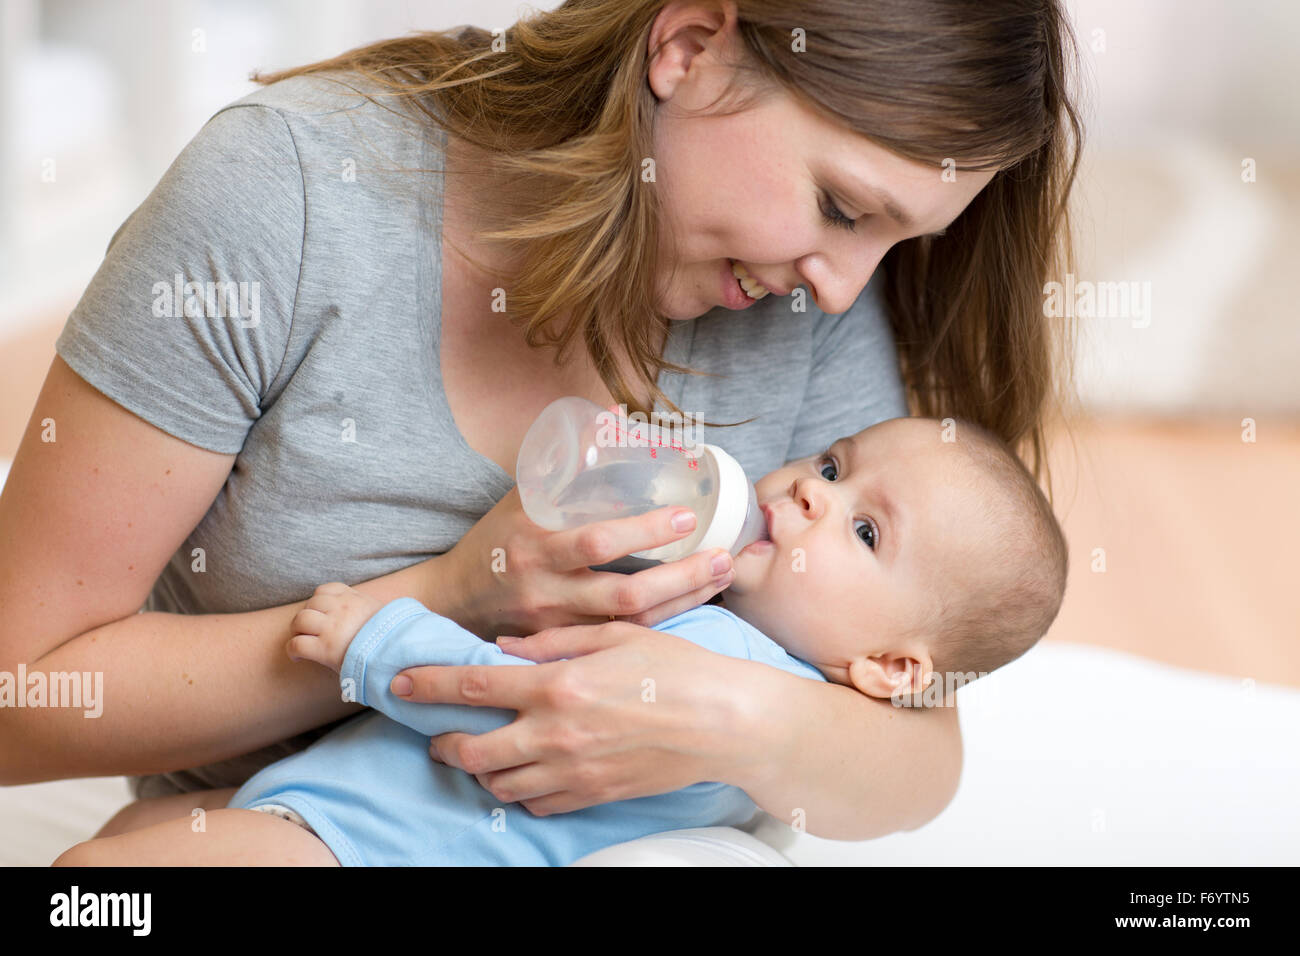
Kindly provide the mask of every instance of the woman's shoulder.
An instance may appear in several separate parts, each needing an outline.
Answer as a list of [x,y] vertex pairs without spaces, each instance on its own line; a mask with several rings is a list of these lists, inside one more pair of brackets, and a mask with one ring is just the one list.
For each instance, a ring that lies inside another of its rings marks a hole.
[[[292,76],[260,88],[216,111],[200,136],[218,151],[240,152],[250,162],[276,165],[290,173],[305,201],[309,218],[331,231],[372,232],[376,229],[408,230],[420,220],[436,218],[432,205],[442,193],[441,172],[445,133],[407,97],[388,94],[372,80],[356,73],[337,71]],[[322,232],[309,229],[308,244]]]
[[378,82],[360,73],[336,70],[300,74],[260,86],[225,107],[264,106],[306,119],[326,117],[349,112],[361,118],[393,109],[407,121],[414,121],[415,113],[400,108],[400,97],[393,96]]
[[325,71],[294,76],[260,87],[218,111],[214,118],[227,112],[260,108],[278,113],[292,134],[300,159],[308,160],[314,152],[342,149],[356,154],[375,148],[390,155],[400,154],[406,158],[417,158],[421,151],[441,144],[440,129],[405,96],[395,95],[372,79],[358,73],[345,71]]

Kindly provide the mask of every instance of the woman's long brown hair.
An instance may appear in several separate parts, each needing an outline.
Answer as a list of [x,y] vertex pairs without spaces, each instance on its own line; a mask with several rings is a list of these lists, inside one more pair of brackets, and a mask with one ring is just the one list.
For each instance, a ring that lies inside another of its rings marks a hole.
[[[919,415],[973,419],[1017,449],[1039,479],[1047,475],[1045,426],[1067,392],[1075,329],[1064,320],[1048,320],[1043,309],[1043,285],[1073,267],[1067,202],[1083,146],[1081,122],[1066,86],[1078,51],[1060,0],[734,0],[746,52],[733,88],[745,94],[780,88],[898,155],[933,166],[999,170],[942,237],[900,241],[882,259],[885,301],[912,410]],[[662,360],[656,348],[668,320],[654,309],[660,221],[656,189],[642,181],[643,160],[651,157],[656,100],[647,82],[649,29],[666,0],[569,0],[553,11],[537,13],[495,36],[475,27],[410,35],[365,46],[326,61],[253,77],[264,84],[307,73],[344,71],[367,78],[381,97],[398,96],[421,119],[482,150],[502,180],[525,184],[529,202],[479,238],[503,244],[522,266],[510,282],[508,304],[531,346],[555,346],[557,364],[580,333],[601,378],[616,400],[647,414],[656,404],[681,412],[655,385],[660,369],[702,374]],[[627,356],[640,379],[632,388],[620,370],[618,356]],[[643,390],[651,396],[651,409],[634,399]],[[744,95],[728,111],[745,108]]]

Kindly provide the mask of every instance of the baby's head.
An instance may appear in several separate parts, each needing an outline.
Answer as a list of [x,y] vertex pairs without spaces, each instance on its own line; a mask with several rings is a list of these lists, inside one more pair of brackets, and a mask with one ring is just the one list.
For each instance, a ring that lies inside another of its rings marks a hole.
[[899,417],[834,442],[826,452],[790,464],[763,477],[755,486],[769,522],[770,541],[754,543],[736,556],[733,583],[724,596],[724,605],[834,681],[882,699],[922,691],[930,671],[963,682],[1018,658],[1043,635],[1057,614],[1065,590],[1067,546],[1052,510],[1030,473],[1001,440],[971,422]]

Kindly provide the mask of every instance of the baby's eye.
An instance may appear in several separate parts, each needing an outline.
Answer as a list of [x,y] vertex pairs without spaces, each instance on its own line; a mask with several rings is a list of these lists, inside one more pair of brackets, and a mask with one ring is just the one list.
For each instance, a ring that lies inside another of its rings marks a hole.
[[878,532],[873,522],[863,519],[859,519],[854,521],[854,529],[856,534],[874,551],[878,540]]
[[[819,464],[819,472],[823,478],[829,481],[835,481],[838,476],[838,468],[833,459],[828,456],[823,456]],[[830,474],[826,474],[829,469]]]

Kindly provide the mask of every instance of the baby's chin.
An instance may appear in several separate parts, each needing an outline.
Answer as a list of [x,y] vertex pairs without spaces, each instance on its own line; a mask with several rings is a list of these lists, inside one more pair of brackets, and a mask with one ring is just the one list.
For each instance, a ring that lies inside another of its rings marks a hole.
[[759,542],[743,550],[733,558],[733,579],[726,591],[722,592],[723,606],[739,616],[756,624],[765,617],[765,610],[773,595],[773,589],[765,586],[765,582],[775,550],[769,542]]
[[734,583],[727,590],[721,593],[720,600],[720,606],[763,631],[764,616],[761,601],[750,601],[753,596],[736,593]]
[[753,543],[733,557],[734,574],[732,583],[727,590],[727,594],[747,595],[755,597],[776,553],[776,546],[770,540],[762,540]]

